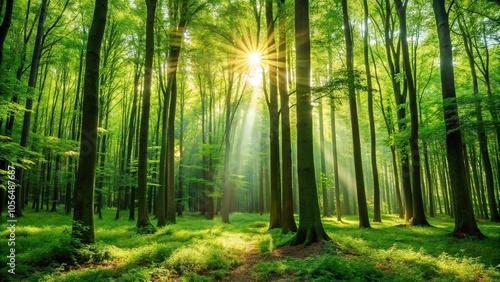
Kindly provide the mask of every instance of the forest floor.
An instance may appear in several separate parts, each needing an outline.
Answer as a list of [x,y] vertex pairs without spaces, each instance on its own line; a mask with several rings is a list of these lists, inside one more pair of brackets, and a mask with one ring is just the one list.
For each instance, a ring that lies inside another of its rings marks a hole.
[[[313,244],[307,247],[286,245],[293,234],[281,234],[280,229],[268,230],[269,213],[264,215],[239,213],[231,213],[231,224],[222,224],[219,218],[209,222],[196,213],[187,213],[177,219],[177,224],[158,228],[154,234],[139,234],[134,222],[125,217],[114,221],[115,210],[104,210],[104,219],[95,221],[96,244],[89,247],[75,248],[70,241],[71,216],[62,213],[34,212],[27,209],[24,217],[17,220],[15,232],[15,246],[8,245],[11,232],[7,228],[0,231],[0,281],[234,281],[427,281],[500,281],[500,224],[478,220],[479,227],[489,239],[479,240],[471,238],[457,239],[446,236],[453,228],[453,219],[443,216],[428,219],[433,227],[416,227],[400,228],[401,221],[396,215],[384,215],[381,223],[372,223],[372,229],[358,229],[357,216],[345,216],[342,222],[337,222],[333,216],[323,218],[324,227],[331,238],[331,242]],[[15,247],[15,275],[8,273],[7,256],[11,247]],[[7,219],[1,216],[0,223],[5,224]]]

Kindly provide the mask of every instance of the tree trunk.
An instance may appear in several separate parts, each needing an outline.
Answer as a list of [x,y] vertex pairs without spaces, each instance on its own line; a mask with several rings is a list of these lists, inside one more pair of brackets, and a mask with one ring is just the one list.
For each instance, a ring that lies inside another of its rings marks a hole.
[[231,202],[231,186],[230,175],[231,139],[231,130],[232,126],[231,117],[231,96],[233,91],[234,77],[234,72],[231,65],[229,65],[227,71],[228,78],[227,79],[227,87],[225,95],[225,122],[224,145],[224,156],[222,192],[221,207],[221,213],[222,223],[230,224],[229,217]]
[[440,67],[442,92],[444,112],[444,118],[447,132],[446,137],[446,149],[453,196],[455,220],[455,226],[454,231],[450,234],[454,237],[463,237],[468,235],[480,238],[485,238],[477,226],[474,215],[470,195],[466,187],[462,149],[462,139],[458,114],[458,107],[456,102],[455,81],[454,77],[452,47],[448,17],[443,0],[433,0],[433,6],[437,28],[440,47]]
[[373,222],[381,222],[380,194],[380,188],[378,170],[377,165],[376,142],[375,124],[374,120],[373,107],[373,89],[371,77],[370,63],[369,58],[368,17],[368,5],[367,0],[363,0],[364,12],[364,33],[363,37],[364,47],[364,59],[366,76],[367,80],[368,96],[368,111],[370,127],[370,134],[371,156],[371,164],[373,181],[374,195],[374,215]]
[[324,139],[324,135],[323,112],[323,108],[322,99],[320,98],[318,99],[319,119],[319,129],[320,137],[319,135],[320,159],[320,163],[321,175],[320,177],[322,193],[322,203],[323,201],[322,213],[324,217],[328,217],[328,204],[329,206],[328,194],[326,184],[327,177],[326,172],[326,167]]
[[2,23],[0,26],[0,66],[2,65],[3,53],[3,49],[4,43],[8,33],[11,23],[13,10],[13,6],[14,0],[7,0],[6,2],[6,6],[4,15]]
[[331,240],[324,230],[321,220],[318,201],[317,187],[315,180],[315,173],[313,149],[313,130],[310,79],[311,63],[310,50],[309,5],[308,0],[295,0],[295,18],[296,72],[297,78],[296,82],[297,116],[297,157],[300,161],[298,163],[299,201],[300,210],[299,219],[299,226],[296,235],[291,239],[290,244],[295,245],[303,244],[305,246],[315,242],[326,240]]
[[395,0],[395,4],[398,11],[398,15],[400,26],[400,37],[402,49],[403,61],[403,65],[409,97],[410,118],[411,126],[410,139],[411,175],[411,186],[413,209],[413,216],[409,225],[430,226],[426,218],[422,194],[420,159],[418,141],[418,128],[419,124],[418,119],[417,93],[411,67],[407,37],[406,18],[406,7],[407,3],[406,0],[404,6],[401,0]]
[[180,108],[180,118],[179,123],[180,121],[179,138],[179,161],[178,176],[177,203],[177,215],[182,216],[184,210],[183,199],[183,184],[184,156],[183,149],[184,127],[184,118],[185,96],[185,87],[181,87]]
[[146,43],[144,73],[144,87],[142,101],[142,109],[140,126],[139,143],[138,176],[138,187],[137,191],[138,205],[138,216],[136,225],[138,228],[152,226],[149,219],[147,208],[147,191],[148,187],[147,183],[148,167],[148,135],[149,129],[150,107],[151,86],[154,49],[154,27],[155,15],[157,0],[146,0],[147,9],[146,30]]
[[338,164],[337,147],[336,130],[335,109],[335,105],[333,99],[331,99],[330,102],[331,127],[332,141],[332,156],[333,160],[334,178],[335,193],[336,207],[336,213],[337,221],[342,221],[341,217],[341,213],[340,190],[340,186],[339,171]]
[[75,206],[73,218],[72,237],[85,244],[91,244],[95,243],[94,229],[94,219],[93,215],[95,179],[97,160],[97,135],[98,113],[99,73],[100,51],[106,22],[107,8],[108,4],[107,0],[96,0],[92,24],[87,45],[86,62],[83,99],[83,112],[80,151],[79,166],[75,190]]
[[359,224],[359,228],[370,228],[366,199],[363,172],[360,138],[355,89],[353,61],[353,45],[347,5],[347,0],[342,0],[343,19],[344,27],[344,32],[346,44],[346,58],[347,66],[348,88],[348,94],[352,131],[354,164],[356,187],[358,202]]
[[[28,86],[35,89],[37,78],[39,61],[40,61],[42,45],[43,30],[47,12],[48,0],[43,0],[41,4],[39,19],[33,52],[32,58],[29,78],[28,82]],[[33,106],[33,101],[31,98],[27,98],[26,101],[24,117],[22,130],[20,144],[21,146],[26,148],[28,145],[28,138],[30,130],[31,118],[31,114]],[[23,201],[22,196],[23,184],[23,178],[24,170],[20,170],[19,177],[21,185],[17,186],[17,189],[15,190],[16,204],[15,217],[22,217],[22,205]]]
[[269,95],[268,99],[269,119],[270,123],[269,127],[270,133],[270,156],[271,202],[269,229],[277,228],[281,228],[282,224],[281,195],[280,170],[280,163],[279,150],[280,146],[279,141],[279,125],[277,79],[277,63],[276,48],[274,30],[274,22],[272,4],[273,6],[272,0],[266,0],[265,6],[266,10],[267,40],[267,59],[269,74]]
[[294,217],[293,197],[292,168],[292,159],[291,155],[292,151],[291,146],[290,119],[288,88],[287,72],[287,65],[286,52],[287,48],[286,25],[286,21],[287,17],[285,7],[285,0],[280,0],[278,3],[278,15],[279,20],[278,31],[279,36],[278,55],[278,81],[281,109],[281,114],[282,164],[282,198],[283,202],[282,211],[282,233],[295,232],[297,231],[297,226]]

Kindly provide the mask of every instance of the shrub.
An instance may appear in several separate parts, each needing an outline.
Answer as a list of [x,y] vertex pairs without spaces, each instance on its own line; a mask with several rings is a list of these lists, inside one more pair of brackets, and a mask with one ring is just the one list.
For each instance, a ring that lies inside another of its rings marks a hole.
[[231,261],[228,257],[229,255],[227,251],[219,244],[209,242],[205,244],[199,244],[192,246],[179,248],[165,261],[167,267],[173,268],[178,274],[197,273],[208,271],[221,270],[217,274],[222,276],[222,272],[227,273],[231,267]]

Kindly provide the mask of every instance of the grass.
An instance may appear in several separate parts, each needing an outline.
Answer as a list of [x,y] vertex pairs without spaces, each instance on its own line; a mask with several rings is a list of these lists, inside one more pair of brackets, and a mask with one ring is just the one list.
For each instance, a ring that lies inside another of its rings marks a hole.
[[[479,221],[480,228],[488,237],[487,241],[468,238],[459,240],[445,236],[453,229],[453,220],[443,217],[429,219],[434,228],[413,227],[403,228],[395,226],[402,222],[395,216],[387,215],[383,217],[383,223],[372,223],[373,229],[359,229],[356,216],[346,216],[341,223],[330,217],[323,219],[325,229],[333,240],[322,246],[320,251],[308,256],[296,257],[292,255],[278,258],[272,255],[277,248],[286,244],[293,234],[282,235],[279,230],[267,230],[269,215],[235,213],[231,215],[231,225],[223,224],[219,220],[207,221],[201,216],[189,213],[177,219],[177,224],[160,228],[153,234],[136,234],[135,223],[126,219],[114,220],[114,210],[104,210],[104,220],[96,220],[96,245],[76,251],[70,241],[71,216],[57,213],[40,212],[36,213],[26,209],[24,218],[19,219],[16,228],[16,276],[7,273],[7,240],[10,230],[4,229],[0,234],[1,260],[0,281],[217,281],[228,275],[235,267],[247,264],[249,271],[249,276],[254,281],[371,281],[500,281],[500,224]],[[248,252],[254,255],[249,259]],[[0,221],[5,224],[5,217]]]

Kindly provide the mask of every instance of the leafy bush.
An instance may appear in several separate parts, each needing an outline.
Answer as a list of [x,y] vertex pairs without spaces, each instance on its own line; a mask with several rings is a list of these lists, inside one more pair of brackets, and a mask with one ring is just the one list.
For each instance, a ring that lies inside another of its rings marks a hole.
[[218,271],[214,273],[219,276],[223,276],[223,274],[227,274],[232,265],[228,252],[224,249],[222,245],[210,242],[200,241],[199,244],[180,248],[173,253],[165,262],[166,266],[175,270],[178,274],[199,273],[210,271]]

